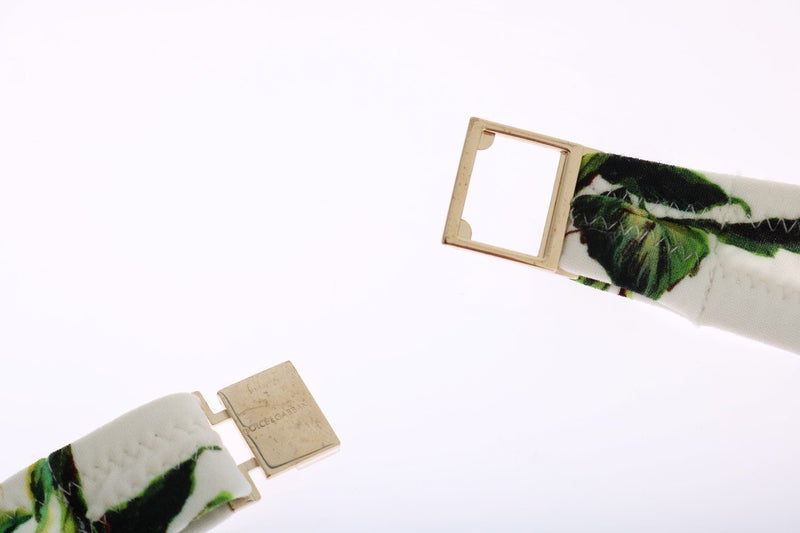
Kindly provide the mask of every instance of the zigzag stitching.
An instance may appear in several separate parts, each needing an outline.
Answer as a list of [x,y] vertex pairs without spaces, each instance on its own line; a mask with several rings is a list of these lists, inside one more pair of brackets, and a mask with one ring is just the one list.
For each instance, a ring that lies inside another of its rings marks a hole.
[[[670,248],[668,242],[667,247],[667,253],[674,253],[679,251],[684,254],[682,257],[684,261],[693,258],[699,262],[700,256],[694,251],[686,253],[686,247],[675,244]],[[636,239],[640,242],[644,240],[653,230],[641,230],[637,227],[632,226],[620,229],[624,237],[636,232]],[[617,223],[610,225],[607,222],[601,215],[589,222],[588,218],[583,214],[584,224],[590,227],[595,225],[598,221],[602,220],[602,226],[606,229],[590,228],[596,231],[602,231],[609,232]],[[655,247],[667,242],[666,237],[661,237],[652,245]],[[573,215],[573,225],[577,227],[575,223],[577,217]]]
[[[750,224],[753,228],[758,229],[762,224],[766,223],[770,231],[776,232],[781,225],[785,233],[791,233],[800,223],[797,219],[792,219],[792,224],[787,227],[786,219],[782,217],[770,217],[770,218],[754,221],[741,222]],[[653,204],[663,207],[690,213],[695,216],[708,210],[704,209],[698,211],[694,204],[690,204],[685,207],[679,206],[676,202],[662,201],[662,198],[657,201],[649,201],[645,200],[646,203]],[[627,191],[624,196],[620,199],[635,206],[638,203],[639,197]],[[728,207],[738,205],[730,201],[728,203],[717,207]],[[770,221],[770,219],[778,219],[774,227]],[[607,229],[612,229],[608,226]],[[797,231],[800,232],[800,227]]]

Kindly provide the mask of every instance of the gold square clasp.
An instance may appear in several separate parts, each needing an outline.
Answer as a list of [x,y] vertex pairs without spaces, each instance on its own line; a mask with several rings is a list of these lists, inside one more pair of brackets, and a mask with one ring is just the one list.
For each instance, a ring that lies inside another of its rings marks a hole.
[[[573,276],[559,269],[558,265],[569,221],[570,203],[574,192],[583,155],[595,151],[578,144],[473,117],[470,121],[461,157],[443,236],[444,243],[477,251],[520,262],[569,276]],[[462,218],[477,151],[488,149],[497,134],[510,136],[558,149],[561,153],[548,213],[539,250],[536,256],[473,240],[471,226]]]
[[268,478],[292,467],[326,457],[338,449],[340,442],[326,418],[291,362],[287,361],[229,386],[217,392],[226,409],[218,413],[213,412],[200,392],[195,392],[210,423],[214,425],[231,418],[252,451],[253,457],[238,467],[251,484],[252,492],[249,496],[230,502],[230,506],[235,510],[260,499],[260,493],[250,477],[249,472],[260,467]]
[[217,393],[254,454],[255,459],[268,477],[294,466],[312,457],[339,446],[339,440],[316,402],[292,364],[288,361],[222,389]]

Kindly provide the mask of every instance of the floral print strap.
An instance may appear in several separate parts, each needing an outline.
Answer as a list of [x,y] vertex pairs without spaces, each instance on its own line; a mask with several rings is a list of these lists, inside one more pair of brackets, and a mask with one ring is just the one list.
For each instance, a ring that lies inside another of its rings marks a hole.
[[233,499],[247,496],[251,490],[250,484],[239,471],[233,459],[222,447],[219,436],[209,425],[197,398],[189,394],[179,394],[158,400],[127,414],[97,431],[53,453],[0,484],[0,533],[173,533],[186,530],[196,519],[206,515]]
[[630,297],[646,297],[701,324],[707,324],[738,332],[800,353],[800,256],[800,187],[704,172],[605,153],[591,153],[583,157],[571,208],[572,222],[567,232],[559,267],[577,275],[581,283]]

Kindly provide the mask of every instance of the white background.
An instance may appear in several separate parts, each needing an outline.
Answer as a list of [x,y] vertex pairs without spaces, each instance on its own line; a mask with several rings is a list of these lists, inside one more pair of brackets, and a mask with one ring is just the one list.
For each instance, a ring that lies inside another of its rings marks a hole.
[[127,410],[164,394],[201,389],[211,398],[217,389],[286,359],[294,361],[344,443],[340,454],[306,469],[259,482],[265,500],[241,512],[217,531],[307,531],[786,532],[800,529],[800,357],[725,333],[695,326],[663,310],[608,295],[521,265],[439,244],[468,116],[476,115],[611,151],[699,168],[796,183],[800,83],[797,3],[555,2],[405,2],[143,1],[137,2],[4,0],[0,5],[0,354],[2,358],[0,479]]

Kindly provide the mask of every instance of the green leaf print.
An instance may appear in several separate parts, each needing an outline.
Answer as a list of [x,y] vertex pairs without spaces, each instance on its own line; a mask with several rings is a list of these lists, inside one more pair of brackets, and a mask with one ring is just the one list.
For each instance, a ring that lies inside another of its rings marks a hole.
[[133,499],[107,511],[101,519],[93,524],[94,531],[106,533],[165,533],[170,523],[180,512],[193,491],[195,486],[194,473],[199,456],[207,450],[222,450],[219,446],[201,448],[189,459],[152,481],[146,489]]
[[[87,507],[71,446],[67,446],[32,465],[27,471],[26,484],[30,499],[30,509],[0,510],[0,533],[14,533],[25,523],[24,531],[71,533],[165,533],[193,493],[196,485],[195,472],[199,458],[203,453],[223,450],[218,446],[201,447],[191,457],[152,480],[140,494],[128,501],[109,509],[99,520],[92,522],[87,517]],[[233,494],[227,491],[220,491],[198,514],[204,514],[234,498]]]
[[12,511],[0,511],[0,533],[11,533],[17,530],[19,526],[29,521],[33,516],[31,512],[23,509],[19,509]]
[[233,494],[227,491],[221,491],[217,496],[207,503],[203,511],[198,516],[198,518],[203,516],[210,512],[221,505],[232,501],[234,498]]
[[605,291],[611,287],[611,284],[589,278],[584,276],[580,276],[574,280],[584,285],[592,287],[602,291]]
[[[613,288],[614,288],[612,284],[604,282],[583,276],[579,276],[574,280],[579,283],[599,290],[604,292],[608,291]],[[622,288],[618,288],[618,294],[624,297],[631,298],[633,293],[630,290]]]
[[36,532],[42,531],[46,528],[48,521],[47,515],[49,504],[54,492],[54,484],[52,474],[47,460],[43,459],[33,464],[29,469],[28,475],[30,491],[33,499],[33,514],[38,526]]
[[589,185],[596,176],[600,174],[601,169],[604,163],[612,156],[608,153],[597,152],[597,153],[586,154],[582,158],[578,179],[576,187],[576,191],[579,191]]
[[632,205],[619,198],[599,195],[584,195],[573,199],[573,225],[580,231],[581,241],[587,245],[588,254],[602,265],[615,285],[657,299],[685,277],[696,274],[702,259],[709,254],[708,237],[702,230],[658,219],[644,209]]
[[751,211],[747,203],[740,199],[730,196],[719,186],[710,181],[701,173],[685,168],[621,156],[602,153],[594,153],[583,156],[576,193],[590,184],[595,177],[600,176],[609,183],[621,185],[626,192],[646,201],[672,207],[679,210],[700,213],[712,208],[729,204],[738,205],[749,215]]
[[92,531],[89,521],[86,517],[87,507],[81,486],[80,477],[75,464],[71,446],[67,446],[49,455],[47,461],[57,493],[61,511],[61,533],[80,533]]
[[722,225],[714,220],[702,219],[685,220],[684,223],[716,235],[720,242],[741,248],[754,254],[766,257],[774,257],[779,249],[784,249],[791,252],[800,254],[800,219],[791,219],[772,218],[754,222],[748,222]]

